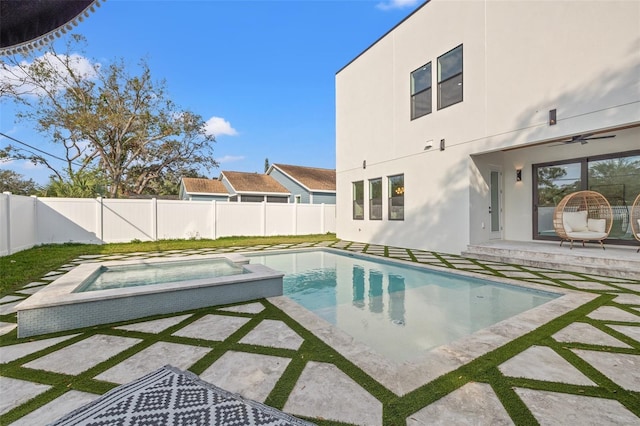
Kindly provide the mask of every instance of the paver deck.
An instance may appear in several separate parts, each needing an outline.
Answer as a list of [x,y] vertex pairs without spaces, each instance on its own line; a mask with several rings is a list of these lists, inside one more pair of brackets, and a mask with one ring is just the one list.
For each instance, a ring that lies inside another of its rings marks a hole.
[[[129,382],[166,363],[197,373],[203,380],[320,424],[402,425],[441,424],[499,425],[518,424],[640,424],[640,281],[476,260],[448,254],[339,241],[324,246],[428,264],[434,266],[508,278],[586,293],[596,297],[579,313],[570,312],[533,332],[536,338],[512,340],[499,334],[479,333],[477,338],[503,345],[486,355],[481,348],[462,363],[458,358],[445,375],[434,379],[404,395],[398,395],[325,344],[332,339],[321,339],[268,300],[204,309],[26,339],[16,339],[14,306],[32,293],[27,288],[39,287],[76,264],[115,257],[83,256],[29,285],[0,299],[0,364],[0,424],[45,424],[88,402],[121,383]],[[299,245],[237,247],[218,250],[235,252],[309,247],[307,243]],[[116,257],[169,256],[183,254],[179,250],[162,253],[138,253]],[[437,357],[445,364],[451,355],[441,351]],[[526,329],[527,323],[513,323],[510,327]],[[213,249],[188,251],[196,253],[213,253]],[[411,371],[416,375],[426,374],[420,367]]]

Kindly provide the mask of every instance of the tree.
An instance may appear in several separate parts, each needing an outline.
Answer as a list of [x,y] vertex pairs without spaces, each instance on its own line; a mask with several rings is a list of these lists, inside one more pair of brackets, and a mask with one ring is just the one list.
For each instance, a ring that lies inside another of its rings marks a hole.
[[10,192],[17,195],[36,195],[39,191],[38,185],[31,179],[26,180],[19,173],[9,170],[0,169],[0,193],[5,192]]
[[104,196],[107,185],[105,180],[99,170],[84,170],[73,174],[71,178],[67,180],[61,180],[55,175],[50,176],[49,183],[42,188],[42,196],[49,197],[87,198],[92,198],[100,196]]
[[589,164],[589,188],[602,193],[612,205],[630,205],[640,191],[640,157],[635,156],[629,157],[622,157],[605,160],[594,161]]
[[562,182],[567,174],[567,172],[564,168],[556,166],[542,167],[538,168],[538,204],[540,207],[549,206],[554,206],[558,204],[564,196],[579,189],[580,181],[571,180],[567,183]]
[[[150,195],[178,195],[179,193],[180,182],[182,177],[201,178],[206,178],[208,177],[198,172],[197,168],[186,168],[179,170],[167,170],[161,174],[158,178],[153,180],[145,189],[141,194]],[[135,175],[138,170],[133,170],[131,175]]]
[[1,73],[0,92],[5,100],[12,100],[22,106],[17,118],[35,123],[35,128],[63,148],[65,165],[61,170],[42,154],[14,146],[10,148],[11,156],[47,166],[55,175],[54,182],[78,183],[94,173],[99,173],[107,183],[106,196],[115,197],[129,191],[140,195],[165,173],[178,171],[187,167],[202,167],[209,169],[218,165],[212,156],[214,136],[205,132],[202,117],[190,111],[178,108],[168,97],[164,81],[155,82],[146,61],[139,62],[139,73],[134,75],[129,72],[122,59],[103,65],[88,60],[76,52],[84,41],[81,36],[72,35],[66,45],[65,54],[56,53],[52,44],[44,54],[28,53],[25,61],[12,56],[0,64]]
[[265,174],[268,170],[270,166],[268,158],[265,158],[264,167],[264,172]]

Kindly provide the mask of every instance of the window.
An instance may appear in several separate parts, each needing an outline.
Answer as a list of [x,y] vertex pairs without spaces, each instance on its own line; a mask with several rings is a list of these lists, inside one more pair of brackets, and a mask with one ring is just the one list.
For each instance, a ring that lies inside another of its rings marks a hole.
[[382,179],[380,178],[369,180],[369,220],[382,220]]
[[565,195],[581,190],[594,190],[605,196],[610,203],[613,213],[613,223],[608,240],[618,244],[632,243],[634,239],[630,222],[631,216],[630,207],[640,190],[640,150],[573,159],[533,165],[533,185],[534,195],[533,218],[534,239],[557,239],[553,224],[553,214],[555,207]]
[[388,177],[389,187],[389,220],[404,220],[404,195],[405,191],[404,182],[404,175],[397,175]]
[[272,196],[268,196],[267,195],[266,200],[268,203],[288,203],[289,199],[288,197]]
[[240,201],[243,202],[261,202],[265,201],[263,196],[246,195],[242,195]]
[[411,73],[411,118],[412,120],[428,114],[432,112],[432,82],[431,61],[429,63],[416,70]]
[[353,220],[364,220],[364,181],[359,181],[357,182],[353,182],[353,186],[352,190],[353,194]]
[[463,100],[463,46],[461,45],[446,53],[438,58],[438,110],[460,102]]

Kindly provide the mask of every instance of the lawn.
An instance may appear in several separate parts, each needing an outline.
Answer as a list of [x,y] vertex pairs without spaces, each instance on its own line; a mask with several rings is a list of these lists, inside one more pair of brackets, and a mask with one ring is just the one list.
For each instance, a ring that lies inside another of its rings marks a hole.
[[109,254],[209,248],[218,248],[239,246],[246,247],[262,244],[273,245],[291,243],[331,241],[336,241],[335,234],[324,234],[320,235],[257,237],[226,237],[213,240],[205,239],[193,240],[164,240],[145,242],[136,241],[128,243],[123,243],[99,245],[70,243],[42,245],[7,256],[0,257],[0,297],[42,277],[46,273],[81,255],[100,255]]

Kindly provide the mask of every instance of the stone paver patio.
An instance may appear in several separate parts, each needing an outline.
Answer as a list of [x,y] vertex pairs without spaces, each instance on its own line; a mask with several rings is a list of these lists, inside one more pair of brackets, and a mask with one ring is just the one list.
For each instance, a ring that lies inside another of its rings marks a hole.
[[[15,306],[33,292],[76,264],[115,258],[173,256],[185,253],[173,250],[162,253],[135,253],[119,256],[83,256],[0,300],[0,424],[32,425],[49,423],[122,383],[127,383],[166,364],[193,371],[205,381],[319,424],[400,425],[466,425],[551,424],[640,425],[640,281],[475,260],[447,254],[340,241],[316,245],[416,262],[437,267],[508,278],[547,286],[551,290],[565,289],[587,293],[597,297],[579,309],[569,312],[523,337],[468,362],[406,394],[398,394],[363,371],[268,300],[198,310],[17,340]],[[252,251],[308,247],[313,244],[303,243],[184,251],[193,254]]]

